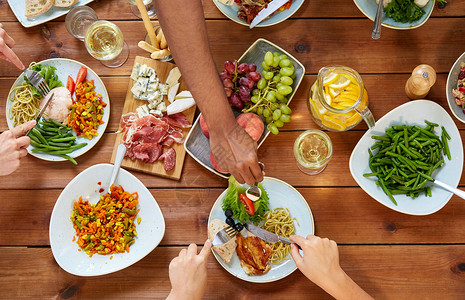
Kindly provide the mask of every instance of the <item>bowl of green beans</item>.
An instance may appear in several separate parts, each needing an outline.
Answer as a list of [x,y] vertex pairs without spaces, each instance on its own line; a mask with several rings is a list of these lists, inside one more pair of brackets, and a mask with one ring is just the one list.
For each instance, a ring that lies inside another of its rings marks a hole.
[[453,197],[451,193],[431,183],[435,179],[445,182],[452,186],[457,186],[461,177],[463,166],[463,149],[462,142],[458,129],[449,114],[437,103],[427,100],[416,100],[404,104],[394,109],[377,121],[375,127],[365,133],[352,152],[349,162],[350,171],[357,184],[370,196],[382,204],[392,209],[406,214],[417,215],[428,215],[440,210]]

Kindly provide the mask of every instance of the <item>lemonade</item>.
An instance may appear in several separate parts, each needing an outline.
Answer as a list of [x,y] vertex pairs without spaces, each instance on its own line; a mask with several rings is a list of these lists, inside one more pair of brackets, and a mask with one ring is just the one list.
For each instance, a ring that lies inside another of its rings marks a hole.
[[321,69],[317,80],[312,86],[309,95],[309,101],[308,103],[309,109],[316,123],[327,130],[336,131],[343,131],[348,130],[354,127],[362,120],[362,116],[361,112],[367,111],[371,114],[367,108],[368,104],[368,97],[367,92],[357,73],[351,74],[351,69],[344,67],[332,67],[332,69],[328,68],[323,68],[326,72],[322,74]]

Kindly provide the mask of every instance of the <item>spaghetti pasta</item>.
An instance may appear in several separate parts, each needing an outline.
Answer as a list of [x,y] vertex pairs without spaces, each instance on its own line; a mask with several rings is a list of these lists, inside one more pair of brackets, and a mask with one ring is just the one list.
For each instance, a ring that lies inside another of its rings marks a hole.
[[22,124],[34,119],[39,112],[40,99],[34,96],[32,92],[32,86],[24,82],[22,84],[16,87],[12,88],[8,96],[8,97],[12,103],[8,111],[9,118],[13,120],[13,126],[15,127]]
[[[289,209],[280,207],[269,211],[264,215],[265,223],[260,227],[266,230],[287,238],[294,234],[296,230],[294,224],[295,218],[291,218]],[[271,243],[269,244],[274,252],[273,256],[271,258],[271,262],[274,264],[279,264],[282,260],[287,259],[286,257],[290,251],[291,247],[288,245],[281,243]]]

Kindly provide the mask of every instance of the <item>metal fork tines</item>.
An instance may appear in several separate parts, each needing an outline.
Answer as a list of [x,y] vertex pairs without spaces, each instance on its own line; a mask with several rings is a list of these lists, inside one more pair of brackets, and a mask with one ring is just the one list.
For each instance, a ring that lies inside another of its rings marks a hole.
[[221,245],[224,244],[233,238],[237,235],[237,231],[233,228],[229,226],[228,226],[219,231],[218,231],[213,240],[212,245],[215,246]]
[[37,72],[32,70],[26,69],[23,72],[30,82],[42,95],[43,96],[47,95],[50,91],[50,89],[47,84],[43,77]]

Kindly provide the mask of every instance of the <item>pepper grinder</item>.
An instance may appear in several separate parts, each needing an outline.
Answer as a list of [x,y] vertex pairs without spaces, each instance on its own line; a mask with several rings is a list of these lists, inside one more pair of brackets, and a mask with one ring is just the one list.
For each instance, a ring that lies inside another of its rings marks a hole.
[[426,64],[422,64],[413,69],[411,77],[407,81],[405,87],[405,91],[408,97],[413,100],[417,99],[421,99],[425,97],[428,93],[430,89],[434,84],[436,80],[436,72],[433,67]]

